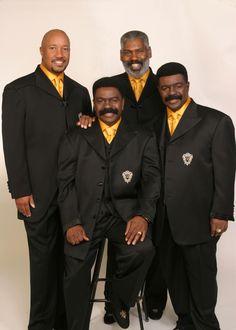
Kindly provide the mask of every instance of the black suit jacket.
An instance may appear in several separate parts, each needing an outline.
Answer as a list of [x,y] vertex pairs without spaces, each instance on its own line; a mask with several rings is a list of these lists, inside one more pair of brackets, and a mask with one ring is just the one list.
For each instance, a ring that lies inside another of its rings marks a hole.
[[[66,135],[61,146],[59,154],[59,172],[58,176],[59,184],[59,203],[64,231],[69,227],[78,224],[82,224],[87,234],[91,238],[99,211],[100,203],[103,197],[107,161],[105,153],[104,136],[97,121],[89,130],[85,130],[78,127]],[[151,220],[155,217],[156,203],[160,189],[159,160],[154,136],[149,133],[129,127],[122,121],[118,129],[116,136],[113,141],[109,162],[109,179],[112,204],[122,219],[126,222],[135,215],[142,215]],[[84,242],[75,247],[66,242],[65,253],[78,258],[84,258],[88,250],[89,242]],[[132,176],[130,182],[126,182],[123,176],[126,171],[130,172]]]
[[164,211],[166,206],[167,214],[172,234],[175,241],[179,244],[196,244],[210,240],[210,219],[214,217],[221,219],[233,220],[234,185],[236,157],[234,130],[233,124],[229,116],[219,111],[199,105],[192,100],[180,121],[173,135],[167,141],[168,129],[166,114],[164,118],[159,144],[164,182],[163,183],[163,197],[161,205],[159,207],[156,235],[156,240],[158,243],[161,225],[160,225],[164,218]]
[[165,108],[161,100],[159,93],[157,89],[157,84],[154,74],[150,68],[150,73],[147,80],[139,100],[137,102],[128,77],[127,73],[120,74],[113,77],[117,82],[120,86],[125,98],[125,102],[124,109],[122,116],[123,120],[130,125],[134,125],[135,126],[140,125],[151,130],[154,126],[161,118],[164,113]]
[[[32,214],[30,221],[38,221],[46,211],[50,203],[55,196],[57,189],[57,179],[56,181],[58,148],[60,140],[68,128],[74,127],[78,119],[78,113],[82,112],[86,114],[91,113],[91,103],[87,89],[65,75],[64,82],[64,95],[63,100],[55,88],[47,77],[38,66],[36,71],[26,76],[20,78],[7,85],[4,90],[3,97],[2,127],[4,151],[8,177],[9,190],[13,198],[16,198],[32,194],[37,208],[32,210]],[[22,214],[18,214],[21,219],[28,220]]]

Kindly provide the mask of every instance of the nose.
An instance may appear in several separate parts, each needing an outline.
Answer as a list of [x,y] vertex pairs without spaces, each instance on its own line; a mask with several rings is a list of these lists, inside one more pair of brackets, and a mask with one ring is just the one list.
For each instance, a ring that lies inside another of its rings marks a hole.
[[136,51],[132,51],[131,54],[131,56],[130,57],[132,61],[137,60],[137,55]]
[[110,106],[110,100],[109,99],[105,99],[104,102],[104,106],[105,108],[109,108]]
[[176,91],[175,86],[171,85],[169,89],[169,94],[175,94]]
[[63,57],[63,53],[62,48],[58,47],[56,50],[56,57]]

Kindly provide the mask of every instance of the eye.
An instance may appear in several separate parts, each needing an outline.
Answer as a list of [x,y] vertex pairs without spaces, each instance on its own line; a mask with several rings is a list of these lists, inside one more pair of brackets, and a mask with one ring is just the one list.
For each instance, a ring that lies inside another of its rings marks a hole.
[[121,52],[123,56],[131,56],[131,51],[127,50],[122,50]]
[[163,92],[168,90],[168,87],[166,86],[161,86],[160,90],[161,88],[161,92],[162,90]]

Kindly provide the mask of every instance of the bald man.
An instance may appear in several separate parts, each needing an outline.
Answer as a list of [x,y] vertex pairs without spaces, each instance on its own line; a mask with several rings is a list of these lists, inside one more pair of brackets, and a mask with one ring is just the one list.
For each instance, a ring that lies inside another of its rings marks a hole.
[[79,113],[90,114],[91,110],[91,103],[87,89],[65,75],[64,71],[69,63],[70,53],[70,40],[64,31],[56,29],[46,33],[43,38],[40,49],[42,61],[33,73],[15,80],[6,86],[3,93],[2,120],[3,127],[2,131],[5,159],[8,177],[8,185],[9,191],[16,204],[19,219],[23,220],[28,240],[30,263],[31,302],[28,330],[66,330],[66,322],[62,289],[63,255],[63,242],[57,202],[57,182],[56,178],[58,146],[62,135],[76,124]]

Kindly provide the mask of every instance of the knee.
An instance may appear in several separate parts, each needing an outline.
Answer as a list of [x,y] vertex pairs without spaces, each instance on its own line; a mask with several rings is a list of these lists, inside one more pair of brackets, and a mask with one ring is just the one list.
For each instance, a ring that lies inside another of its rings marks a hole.
[[136,244],[136,251],[140,257],[141,257],[145,260],[146,258],[151,259],[154,257],[155,253],[155,249],[153,244],[151,240],[152,239],[147,238],[142,242],[140,242]]

